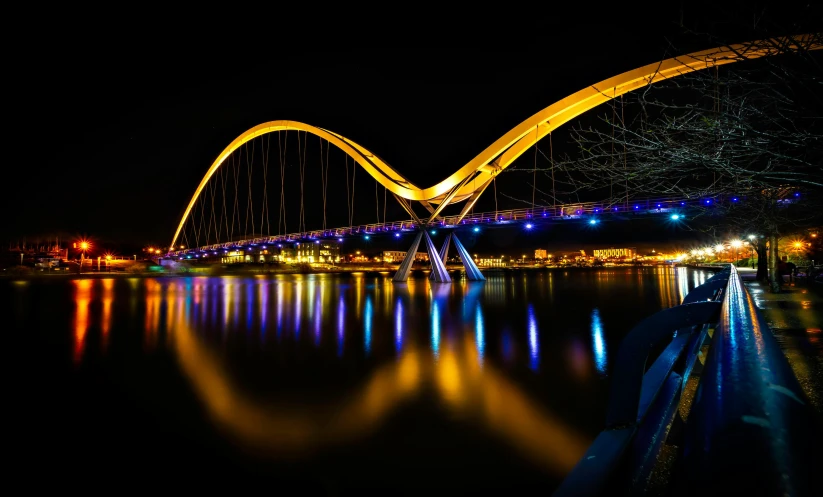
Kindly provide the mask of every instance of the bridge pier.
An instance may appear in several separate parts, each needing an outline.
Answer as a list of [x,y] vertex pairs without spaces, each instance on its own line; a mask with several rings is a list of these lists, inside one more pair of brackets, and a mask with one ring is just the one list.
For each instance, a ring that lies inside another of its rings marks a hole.
[[[444,266],[446,265],[447,261],[448,252],[450,244],[451,239],[454,233],[449,233],[444,242],[439,252],[439,256]],[[429,275],[429,279],[434,279],[434,275],[435,275],[434,271]]]
[[429,235],[425,230],[421,230],[415,238],[402,263],[393,278],[393,282],[404,282],[408,279],[417,251],[422,240],[425,239],[426,248],[432,268],[429,279],[435,282],[447,283],[451,281],[445,266],[452,240],[466,272],[467,279],[471,281],[485,281],[485,278],[466,249],[459,240],[454,232],[449,233],[438,253]]

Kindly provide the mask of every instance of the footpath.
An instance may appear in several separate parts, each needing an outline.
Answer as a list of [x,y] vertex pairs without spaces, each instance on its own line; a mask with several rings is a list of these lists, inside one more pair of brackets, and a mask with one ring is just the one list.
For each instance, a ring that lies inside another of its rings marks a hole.
[[781,293],[770,293],[768,287],[754,280],[754,271],[741,271],[741,277],[781,347],[803,389],[819,416],[823,419],[823,331],[823,289],[820,284],[801,282],[786,282]]

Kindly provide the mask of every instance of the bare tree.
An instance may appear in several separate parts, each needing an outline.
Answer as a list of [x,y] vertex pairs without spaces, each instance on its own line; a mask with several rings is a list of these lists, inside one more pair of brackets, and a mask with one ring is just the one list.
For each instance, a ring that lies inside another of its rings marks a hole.
[[821,61],[823,35],[816,33],[800,42],[790,37],[763,40],[778,55],[688,74],[641,90],[617,100],[603,114],[598,125],[574,128],[572,135],[579,152],[561,158],[542,172],[557,178],[555,195],[582,197],[609,205],[628,204],[634,199],[654,197],[700,198],[702,208],[691,217],[692,227],[714,231],[757,235],[751,242],[759,255],[758,279],[766,279],[767,246],[770,253],[768,274],[772,291],[779,291],[777,276],[778,237],[811,227],[821,222],[823,183],[823,67]]

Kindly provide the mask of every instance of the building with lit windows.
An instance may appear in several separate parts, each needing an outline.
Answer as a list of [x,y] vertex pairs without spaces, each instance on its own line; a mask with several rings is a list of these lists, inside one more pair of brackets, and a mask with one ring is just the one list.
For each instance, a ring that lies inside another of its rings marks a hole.
[[297,262],[316,263],[324,263],[339,262],[340,258],[340,252],[339,245],[334,242],[316,240],[313,242],[299,243],[295,245],[296,258]]
[[[403,251],[384,251],[382,257],[383,262],[392,263],[399,263],[403,261],[406,256],[407,252]],[[415,261],[419,261],[428,262],[429,258],[427,252],[417,252],[415,256]]]
[[534,254],[535,259],[540,259],[544,260],[548,258],[547,251],[546,249],[536,249],[535,252],[535,256]]
[[607,249],[594,249],[593,254],[596,259],[633,259],[637,257],[637,253],[635,247],[625,248],[616,248],[612,247]]

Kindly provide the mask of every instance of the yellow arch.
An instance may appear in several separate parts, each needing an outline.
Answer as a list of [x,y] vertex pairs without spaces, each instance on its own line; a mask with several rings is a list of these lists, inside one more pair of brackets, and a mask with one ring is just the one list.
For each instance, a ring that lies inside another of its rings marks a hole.
[[415,186],[369,150],[353,141],[331,131],[294,121],[271,121],[251,128],[235,139],[215,160],[200,183],[186,209],[171,243],[173,247],[198,197],[208,181],[227,158],[238,148],[255,137],[277,131],[297,130],[311,133],[334,144],[361,165],[375,180],[397,196],[414,201],[451,204],[473,197],[472,204],[491,179],[507,167],[524,152],[553,130],[600,104],[641,87],[691,72],[745,60],[750,60],[780,53],[786,50],[817,50],[823,48],[816,35],[802,35],[796,37],[758,41],[709,49],[647,65],[618,75],[581,90],[541,110],[512,129],[443,181],[424,189]]

